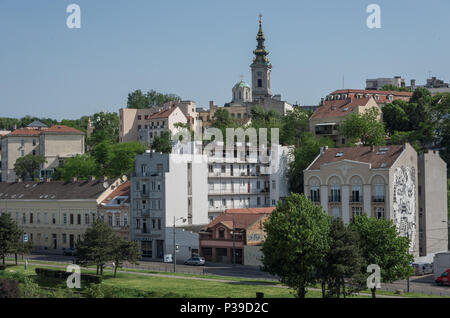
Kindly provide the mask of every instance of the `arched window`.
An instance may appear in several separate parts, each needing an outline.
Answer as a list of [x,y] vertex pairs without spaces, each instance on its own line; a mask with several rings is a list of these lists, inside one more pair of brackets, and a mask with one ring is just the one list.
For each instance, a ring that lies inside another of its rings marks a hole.
[[362,202],[363,198],[362,193],[362,181],[360,177],[358,176],[353,176],[350,181],[351,187],[351,193],[350,202],[355,202],[359,203]]
[[333,177],[329,180],[330,194],[329,202],[341,202],[341,186],[340,181],[337,177]]
[[385,185],[384,180],[381,176],[377,176],[373,178],[372,183],[372,202],[385,202]]

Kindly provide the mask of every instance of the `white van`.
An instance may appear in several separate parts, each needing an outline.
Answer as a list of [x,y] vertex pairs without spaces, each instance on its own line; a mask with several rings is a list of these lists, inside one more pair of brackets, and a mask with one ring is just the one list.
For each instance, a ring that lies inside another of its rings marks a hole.
[[413,266],[415,270],[415,275],[418,276],[425,275],[433,273],[433,265],[429,263],[413,263]]

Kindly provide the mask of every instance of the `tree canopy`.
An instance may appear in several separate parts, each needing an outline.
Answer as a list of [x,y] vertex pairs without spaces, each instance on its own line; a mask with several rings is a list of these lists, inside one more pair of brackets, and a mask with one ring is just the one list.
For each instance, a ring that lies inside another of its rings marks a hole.
[[138,89],[128,94],[127,106],[128,108],[139,109],[149,108],[155,106],[162,105],[170,101],[174,101],[181,100],[181,97],[174,94],[165,94],[154,91],[156,90],[151,90],[145,93]]
[[34,155],[30,154],[23,157],[18,158],[14,164],[14,170],[16,174],[19,178],[25,179],[29,179],[33,180],[34,178],[38,177],[38,174],[41,164],[45,163],[46,161],[45,157],[40,155]]
[[321,261],[326,254],[329,248],[329,242],[328,238],[330,227],[330,217],[323,211],[321,207],[308,200],[305,195],[293,194],[287,197],[285,201],[279,201],[278,205],[264,224],[267,235],[262,248],[264,270],[272,274],[280,277],[281,282],[294,289],[297,297],[304,298],[307,291],[307,287],[313,284],[317,281],[317,270]]

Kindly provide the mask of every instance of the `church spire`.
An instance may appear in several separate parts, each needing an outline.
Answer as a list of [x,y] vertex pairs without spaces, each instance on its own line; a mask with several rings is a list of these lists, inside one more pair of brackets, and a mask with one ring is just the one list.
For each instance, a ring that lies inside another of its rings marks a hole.
[[264,43],[265,41],[265,37],[262,28],[262,14],[259,14],[259,32],[258,30],[256,41],[257,39],[257,45],[256,50],[253,51],[253,52],[255,56],[253,62],[253,63],[257,63],[269,65],[270,64],[269,60],[266,56],[270,53],[265,49]]

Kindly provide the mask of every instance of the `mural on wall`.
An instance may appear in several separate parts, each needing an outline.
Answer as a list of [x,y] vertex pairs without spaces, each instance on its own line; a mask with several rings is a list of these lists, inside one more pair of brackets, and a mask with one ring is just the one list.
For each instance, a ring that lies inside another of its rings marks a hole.
[[414,251],[416,242],[415,238],[416,234],[416,210],[415,171],[415,167],[408,167],[402,166],[395,169],[394,175],[393,198],[393,220],[401,236],[409,237],[411,241],[410,248],[410,252]]

